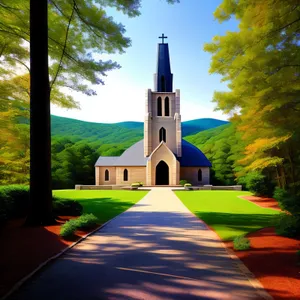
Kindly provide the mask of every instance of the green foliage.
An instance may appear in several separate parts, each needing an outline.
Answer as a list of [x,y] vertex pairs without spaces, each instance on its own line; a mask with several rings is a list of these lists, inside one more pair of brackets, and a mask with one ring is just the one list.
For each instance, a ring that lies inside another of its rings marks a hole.
[[190,142],[199,148],[207,157],[212,162],[211,177],[211,183],[214,185],[232,185],[236,184],[237,174],[241,169],[241,165],[237,162],[243,157],[243,142],[241,139],[241,134],[237,132],[234,124],[228,124],[207,130],[185,138],[189,142]]
[[300,217],[300,199],[299,195],[294,195],[290,192],[288,191],[277,187],[275,190],[274,194],[274,198],[277,200],[279,205],[281,209],[287,211],[291,214],[294,215],[299,215]]
[[57,216],[79,216],[82,214],[83,210],[83,208],[79,202],[74,200],[57,198],[58,197],[53,197],[53,213]]
[[4,224],[7,220],[24,217],[27,215],[29,208],[29,190],[28,186],[16,185],[9,185],[7,186],[0,186],[0,224]]
[[138,183],[132,183],[131,186],[132,188],[136,188],[140,187],[140,184]]
[[268,196],[272,197],[273,196],[274,188],[275,188],[273,184],[266,177],[266,176],[258,172],[251,172],[247,174],[247,176],[243,179],[245,180],[246,188],[257,196]]
[[237,177],[244,176],[250,171],[264,172],[270,178],[277,181],[277,185],[285,189],[287,186],[299,189],[300,185],[300,150],[298,146],[300,139],[300,130],[298,125],[300,105],[298,98],[299,93],[300,37],[299,26],[300,22],[299,15],[300,4],[297,0],[285,1],[270,0],[260,1],[253,0],[245,1],[223,0],[215,12],[215,17],[221,23],[230,19],[237,19],[239,30],[232,32],[228,31],[224,36],[215,36],[212,42],[205,45],[204,49],[212,55],[210,73],[221,75],[221,81],[226,82],[228,87],[228,91],[216,91],[212,100],[217,104],[217,108],[233,116],[231,120],[241,134],[244,145],[241,146],[244,157],[241,157],[239,163],[244,167],[238,171]]
[[85,230],[89,230],[94,228],[98,225],[99,221],[98,218],[91,213],[92,214],[85,214],[81,216],[74,221],[76,221],[76,225],[77,229]]
[[61,226],[60,232],[60,236],[65,239],[70,239],[74,238],[77,227],[77,223],[75,219],[71,219]]
[[300,219],[299,215],[293,216],[295,215],[286,214],[282,214],[277,223],[275,229],[276,227],[276,232],[279,236],[280,235],[288,237],[299,237],[300,229]]
[[143,186],[143,182],[134,182],[136,183],[132,183],[131,186],[132,187],[142,187]]
[[233,241],[234,249],[240,251],[244,250],[248,250],[250,247],[250,240],[247,238],[243,236],[239,236],[235,238],[234,239]]
[[187,183],[189,182],[186,180],[180,180],[179,184],[183,186]]

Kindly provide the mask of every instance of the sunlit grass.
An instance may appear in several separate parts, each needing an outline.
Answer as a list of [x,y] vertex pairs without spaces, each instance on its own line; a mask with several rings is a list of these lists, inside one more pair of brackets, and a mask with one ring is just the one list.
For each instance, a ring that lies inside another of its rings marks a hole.
[[147,191],[134,191],[112,190],[54,190],[53,192],[54,196],[66,199],[71,199],[77,201],[82,205],[83,209],[83,213],[92,213],[98,218],[101,223],[105,222],[116,216],[129,208],[141,199],[147,194]]
[[262,208],[251,202],[240,198],[237,196],[246,195],[251,195],[251,192],[237,191],[176,191],[175,193],[188,209],[216,231],[219,236],[224,240],[231,240],[238,236],[266,227],[274,226],[280,212],[272,209]]

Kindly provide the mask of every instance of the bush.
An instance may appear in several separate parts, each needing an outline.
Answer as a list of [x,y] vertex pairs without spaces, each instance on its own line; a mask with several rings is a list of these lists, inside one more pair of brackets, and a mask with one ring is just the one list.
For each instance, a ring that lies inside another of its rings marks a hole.
[[132,187],[142,187],[143,186],[143,182],[134,182],[136,183],[132,183],[131,186]]
[[234,249],[240,251],[244,250],[248,250],[250,247],[250,240],[247,238],[243,236],[239,236],[235,238],[234,239],[233,241]]
[[190,187],[193,186],[189,183],[186,183],[185,182],[184,187]]
[[277,200],[279,205],[281,209],[287,211],[292,214],[295,215],[300,215],[300,197],[296,195],[293,195],[289,192],[283,189],[276,187],[273,197]]
[[96,217],[92,214],[84,214],[78,218],[67,221],[64,225],[61,226],[60,235],[62,237],[65,239],[70,239],[74,238],[76,230],[79,229],[84,230],[88,230],[96,227],[97,226],[99,221],[97,217]]
[[183,186],[187,183],[189,182],[186,180],[180,180],[179,184]]
[[[5,186],[0,186],[0,226],[4,225],[8,220],[26,217],[30,209],[29,186],[21,185],[7,185]],[[53,197],[53,211],[55,215],[78,216],[82,214],[83,209],[79,202],[73,200],[69,200]]]
[[76,223],[77,229],[79,229],[86,230],[91,229],[97,226],[99,221],[97,217],[92,214],[85,214],[76,219]]
[[11,219],[24,217],[28,214],[29,208],[29,187],[24,185],[7,185],[5,186],[0,186],[0,224],[4,224],[7,220]]
[[65,199],[53,197],[53,211],[56,216],[60,215],[69,216],[79,216],[82,214],[83,208],[79,202],[74,200]]
[[246,188],[257,196],[265,196],[272,197],[275,187],[274,183],[269,180],[262,174],[258,172],[251,172],[246,175],[244,179],[245,180]]
[[289,214],[282,214],[279,219],[277,224],[275,228],[276,233],[279,235],[285,236],[288,237],[295,237],[299,236],[300,224],[300,219],[298,216],[294,216]]
[[280,188],[276,188],[274,193],[274,197],[278,202],[280,208],[288,212],[288,214],[282,214],[280,218],[276,227],[277,234],[289,237],[295,237],[299,236],[300,230],[300,200],[298,195],[294,195],[290,192]]
[[61,226],[60,232],[60,236],[65,239],[71,239],[75,236],[75,232],[77,228],[77,220],[70,220]]
[[131,186],[131,188],[136,189],[141,186],[138,184],[140,183],[132,183]]

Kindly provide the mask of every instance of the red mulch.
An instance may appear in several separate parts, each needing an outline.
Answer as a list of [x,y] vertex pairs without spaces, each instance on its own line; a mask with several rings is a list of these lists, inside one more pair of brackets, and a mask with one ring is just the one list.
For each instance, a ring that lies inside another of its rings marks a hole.
[[[59,236],[60,226],[67,220],[72,217],[59,217],[56,225],[40,227],[22,227],[24,220],[18,220],[11,222],[4,228],[0,232],[1,245],[0,250],[0,297],[7,293],[16,283],[35,269],[42,263],[62,250],[73,243],[75,241],[65,241]],[[76,233],[77,239],[87,233],[80,231]]]
[[271,208],[277,210],[281,210],[276,200],[272,198],[261,197],[253,196],[241,196],[241,198],[248,200],[260,206],[267,208]]
[[[234,251],[232,242],[225,242],[226,246],[232,249],[248,268],[252,272],[274,299],[280,299],[293,300],[300,299],[300,267],[297,263],[297,258],[296,251],[300,250],[300,240],[296,239],[279,236],[276,234],[274,228],[265,228],[247,235],[251,243],[251,249],[244,251]],[[261,206],[280,210],[280,209],[275,199],[267,198],[248,196],[242,197]]]

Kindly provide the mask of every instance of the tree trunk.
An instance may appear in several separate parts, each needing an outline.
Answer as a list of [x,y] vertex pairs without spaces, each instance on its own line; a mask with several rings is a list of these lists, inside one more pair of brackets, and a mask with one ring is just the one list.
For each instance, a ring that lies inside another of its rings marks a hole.
[[52,201],[51,178],[51,148],[50,115],[50,94],[49,79],[48,56],[48,13],[47,6],[48,0],[30,0],[30,202],[31,206],[29,215],[27,219],[27,224],[32,225],[43,225],[53,223],[54,219],[52,215]]

